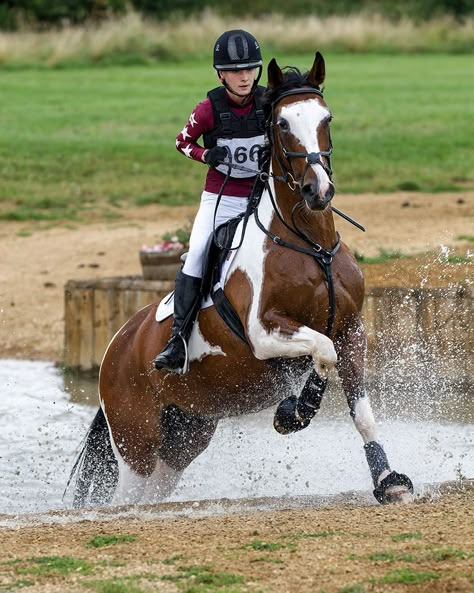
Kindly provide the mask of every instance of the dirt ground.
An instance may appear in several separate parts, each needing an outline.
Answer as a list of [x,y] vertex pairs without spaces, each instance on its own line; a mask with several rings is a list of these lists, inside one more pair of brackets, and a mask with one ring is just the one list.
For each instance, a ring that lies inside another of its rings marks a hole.
[[[214,517],[142,518],[102,521],[87,520],[62,524],[60,518],[38,525],[0,528],[0,591],[18,590],[50,592],[94,591],[116,593],[151,591],[199,593],[210,592],[231,593],[258,592],[319,593],[410,592],[474,593],[474,489],[464,482],[464,487],[433,497],[418,498],[414,504],[392,507],[343,505],[241,513]],[[142,243],[152,245],[166,232],[183,226],[192,219],[195,208],[149,207],[125,211],[120,221],[47,226],[28,223],[0,223],[0,314],[1,330],[0,357],[27,358],[61,361],[64,329],[63,290],[67,280],[140,274],[138,252]],[[382,252],[399,252],[408,256],[383,263],[362,265],[367,286],[441,286],[472,283],[474,191],[452,194],[338,195],[335,205],[368,227],[365,234],[339,218],[338,229],[344,240],[360,254],[370,258]],[[453,255],[461,256],[458,264],[448,259]]]
[[[43,359],[58,361],[62,360],[64,321],[63,301],[65,282],[70,279],[89,279],[103,277],[137,275],[141,273],[138,253],[142,244],[154,245],[164,233],[184,226],[192,220],[196,209],[192,207],[176,208],[151,206],[125,211],[119,221],[80,225],[65,224],[55,226],[32,223],[0,222],[0,319],[2,338],[0,345],[0,357]],[[337,227],[343,239],[355,252],[367,257],[377,256],[382,252],[399,252],[410,257],[362,265],[367,286],[445,286],[451,283],[463,283],[472,278],[473,258],[464,263],[450,263],[443,255],[448,247],[451,255],[458,253],[464,258],[474,251],[474,192],[429,195],[415,194],[340,195],[334,201],[336,206],[366,226],[365,234],[339,217]]]
[[423,498],[410,505],[386,507],[342,504],[319,507],[241,513],[201,518],[192,516],[169,518],[139,517],[106,521],[88,521],[0,530],[0,591],[23,589],[28,592],[53,593],[93,591],[113,593],[167,592],[174,593],[399,593],[472,593],[474,589],[474,488],[472,483],[437,498]]

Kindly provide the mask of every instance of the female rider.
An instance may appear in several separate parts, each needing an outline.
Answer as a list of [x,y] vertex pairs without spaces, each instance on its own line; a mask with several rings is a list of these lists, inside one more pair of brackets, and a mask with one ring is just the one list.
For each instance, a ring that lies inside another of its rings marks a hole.
[[[258,168],[259,153],[264,141],[264,119],[261,104],[262,87],[258,85],[262,69],[262,58],[258,41],[249,33],[242,30],[231,30],[223,33],[215,42],[213,56],[213,64],[222,85],[209,91],[205,100],[197,105],[176,140],[176,148],[188,158],[205,163],[209,166],[199,208],[192,229],[187,257],[183,267],[177,274],[174,296],[174,314],[171,337],[164,349],[153,361],[155,369],[178,373],[185,372],[188,340],[201,303],[201,292],[202,266],[206,245],[214,224],[219,225],[245,211]],[[228,173],[229,177],[220,200],[214,222],[214,216],[218,196]],[[241,165],[229,171],[228,163]],[[202,136],[203,146],[197,143]]]

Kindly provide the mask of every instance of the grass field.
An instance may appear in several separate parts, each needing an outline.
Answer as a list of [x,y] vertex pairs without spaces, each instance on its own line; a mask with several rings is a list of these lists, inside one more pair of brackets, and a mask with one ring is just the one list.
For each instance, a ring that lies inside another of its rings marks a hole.
[[[181,204],[196,203],[205,173],[204,166],[187,160],[175,150],[175,136],[181,130],[194,106],[218,80],[207,62],[189,61],[143,66],[89,68],[3,70],[0,74],[2,92],[0,100],[0,218],[8,220],[29,219],[84,219],[119,216],[122,205],[148,203]],[[335,176],[339,191],[352,192],[396,191],[401,189],[431,191],[450,190],[474,185],[474,157],[471,125],[474,113],[474,79],[468,75],[473,57],[466,55],[370,55],[326,53],[327,76],[325,96],[335,116],[332,126]],[[311,66],[312,55],[277,55],[280,65]],[[264,52],[266,62],[273,56]]]

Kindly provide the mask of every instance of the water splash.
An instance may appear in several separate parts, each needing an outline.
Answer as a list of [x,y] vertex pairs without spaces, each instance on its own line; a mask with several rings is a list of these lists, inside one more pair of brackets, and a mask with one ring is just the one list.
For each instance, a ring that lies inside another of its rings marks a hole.
[[[182,501],[226,498],[230,499],[302,495],[331,496],[350,491],[361,491],[371,498],[371,484],[361,440],[352,424],[347,406],[334,378],[319,415],[305,431],[284,438],[272,429],[273,409],[245,417],[227,419],[221,422],[209,448],[186,471],[170,501]],[[62,377],[52,364],[26,361],[0,361],[0,375],[5,386],[0,407],[0,512],[17,514],[63,508],[62,495],[75,451],[96,410],[94,406],[78,403],[72,404],[62,385]],[[410,417],[405,392],[393,391],[393,398],[405,405],[387,407],[387,400],[371,389],[376,416],[380,418],[380,432],[393,467],[413,477],[417,491],[423,490],[423,484],[457,479],[460,472],[467,477],[474,476],[474,460],[471,454],[474,443],[473,426],[461,418],[461,407],[457,421],[448,421],[436,405],[430,416],[424,417],[414,402],[415,413]]]

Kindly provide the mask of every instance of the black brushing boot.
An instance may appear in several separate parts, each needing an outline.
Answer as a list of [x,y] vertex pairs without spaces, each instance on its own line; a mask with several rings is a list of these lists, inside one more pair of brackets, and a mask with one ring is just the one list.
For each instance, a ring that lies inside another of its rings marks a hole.
[[158,370],[164,370],[179,374],[187,372],[187,345],[201,302],[201,287],[202,279],[186,275],[181,270],[177,273],[174,295],[174,316],[172,330],[172,335],[164,349],[153,361],[154,367]]

